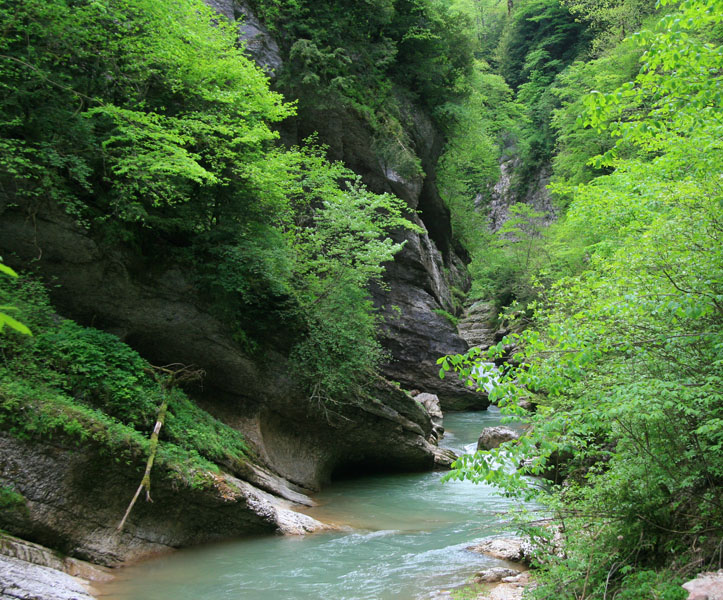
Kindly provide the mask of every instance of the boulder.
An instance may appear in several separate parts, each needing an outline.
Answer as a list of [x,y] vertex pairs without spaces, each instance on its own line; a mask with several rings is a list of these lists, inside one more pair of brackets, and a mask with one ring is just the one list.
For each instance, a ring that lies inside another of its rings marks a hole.
[[433,424],[441,423],[443,419],[443,414],[441,409],[439,399],[437,395],[426,393],[420,393],[415,396],[415,398],[424,408],[431,418]]
[[443,469],[447,469],[451,468],[453,462],[457,460],[458,456],[454,451],[446,448],[441,448],[437,447],[435,450],[435,467]]
[[696,578],[685,583],[682,587],[689,592],[687,600],[723,600],[723,568],[715,572],[700,573]]
[[528,560],[531,555],[531,547],[527,539],[516,537],[514,538],[495,538],[486,540],[474,546],[470,546],[465,549],[478,553],[485,554],[492,557],[513,562],[523,562]]
[[480,435],[478,440],[477,447],[478,450],[490,450],[498,447],[505,442],[519,439],[521,434],[507,427],[500,426],[491,427],[485,428]]
[[433,428],[432,433],[434,437],[437,441],[442,438],[444,433],[443,420],[443,414],[440,407],[440,402],[437,395],[426,393],[419,393],[414,396],[415,400],[420,403],[429,416],[431,420]]
[[0,556],[0,600],[96,600],[87,584],[84,580],[55,569],[30,563],[10,556]]
[[521,572],[516,569],[501,567],[493,567],[477,573],[474,577],[474,583],[496,583],[508,578],[516,578]]
[[537,409],[534,403],[528,399],[522,398],[524,399],[520,399],[517,403],[517,406],[529,412],[533,412]]

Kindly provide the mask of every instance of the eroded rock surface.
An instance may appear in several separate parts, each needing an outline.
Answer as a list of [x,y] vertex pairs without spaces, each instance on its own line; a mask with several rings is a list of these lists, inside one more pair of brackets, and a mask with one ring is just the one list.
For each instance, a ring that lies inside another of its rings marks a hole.
[[477,573],[474,577],[474,581],[477,583],[493,583],[500,582],[506,578],[515,578],[521,573],[520,570],[503,567],[493,567]]
[[359,115],[340,109],[321,109],[301,99],[297,118],[284,122],[282,137],[288,144],[298,144],[315,132],[327,146],[329,158],[342,161],[361,177],[369,188],[378,193],[390,192],[403,199],[413,211],[407,216],[421,228],[421,232],[397,231],[393,238],[406,244],[387,268],[384,288],[374,287],[371,293],[384,319],[380,340],[392,358],[383,368],[383,374],[390,380],[399,382],[406,389],[418,388],[439,396],[443,410],[485,409],[489,404],[485,394],[476,393],[451,376],[439,379],[436,361],[442,355],[467,351],[467,346],[451,322],[437,311],[456,312],[452,288],[469,289],[469,278],[464,263],[455,250],[449,211],[440,197],[435,184],[436,163],[444,141],[424,112],[411,105],[405,105],[404,126],[410,138],[412,149],[420,159],[424,174],[400,175],[392,166],[384,164],[376,154],[374,133]]
[[[522,161],[515,154],[515,150],[511,149],[500,161],[500,177],[491,191],[488,212],[491,231],[498,231],[509,218],[511,206],[517,203],[525,203],[541,215],[538,219],[539,225],[548,225],[556,219],[556,211],[547,187],[550,182],[551,170],[549,166],[544,166],[537,172],[527,188],[522,194],[514,186],[514,172],[522,166]],[[475,202],[479,207],[484,199],[482,194],[476,198]]]
[[29,563],[16,558],[0,555],[0,600],[96,600],[83,580],[54,569]]
[[496,333],[497,329],[495,325],[496,317],[496,309],[493,304],[485,302],[476,302],[466,309],[458,324],[458,330],[460,335],[470,347],[478,347],[483,349],[487,349],[498,341]]
[[437,440],[441,439],[444,433],[443,420],[443,414],[440,405],[439,397],[434,394],[424,393],[420,393],[413,396],[416,401],[420,403],[430,417],[433,427],[432,434]]
[[106,582],[114,578],[110,570],[81,560],[59,554],[43,546],[29,542],[4,533],[0,533],[0,556],[13,558],[28,563],[60,571],[68,575],[92,582]]
[[122,533],[115,530],[138,484],[141,472],[138,468],[113,461],[99,449],[88,446],[80,448],[60,444],[22,441],[0,432],[0,484],[11,487],[26,499],[26,506],[0,513],[0,527],[20,536],[94,563],[110,566],[173,548],[253,533],[306,533],[327,527],[310,517],[293,512],[292,504],[227,474],[208,474],[207,485],[191,486],[182,482],[172,482],[158,470],[152,476],[152,503],[141,501],[136,504]]
[[205,3],[230,21],[238,22],[239,38],[245,44],[246,52],[267,74],[273,77],[281,68],[283,64],[280,50],[276,42],[249,7],[247,3],[239,0],[204,0]]
[[531,580],[529,572],[525,571],[515,576],[506,577],[491,590],[486,594],[479,596],[477,600],[522,600],[524,596],[525,588],[535,585]]
[[529,559],[531,555],[531,547],[528,540],[516,537],[514,538],[495,538],[483,541],[479,544],[473,546],[467,547],[467,550],[487,555],[496,558],[513,562],[523,562]]

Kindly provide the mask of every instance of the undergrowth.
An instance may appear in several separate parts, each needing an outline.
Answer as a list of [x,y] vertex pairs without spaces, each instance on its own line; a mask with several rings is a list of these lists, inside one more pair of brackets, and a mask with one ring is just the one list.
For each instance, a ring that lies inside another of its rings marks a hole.
[[[117,462],[139,463],[148,455],[150,433],[164,392],[148,373],[150,365],[132,349],[113,335],[58,317],[50,304],[44,286],[32,277],[0,284],[0,298],[16,308],[16,313],[32,328],[33,337],[10,334],[0,337],[0,428],[21,439],[59,439],[80,446],[94,446]],[[172,389],[169,410],[160,438],[157,462],[168,477],[197,487],[207,480],[205,473],[218,471],[217,463],[234,466],[245,459],[248,449],[240,433],[222,423],[200,408],[180,389]]]

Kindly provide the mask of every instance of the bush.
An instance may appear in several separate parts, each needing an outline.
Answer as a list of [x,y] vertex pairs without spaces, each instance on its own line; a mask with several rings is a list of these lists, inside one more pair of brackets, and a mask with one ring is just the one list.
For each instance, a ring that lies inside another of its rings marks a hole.
[[[94,443],[117,460],[139,460],[148,450],[148,437],[165,392],[149,375],[150,365],[115,336],[53,316],[44,288],[34,279],[22,279],[17,282],[4,283],[0,292],[14,302],[23,318],[34,324],[34,337],[11,335],[0,337],[0,350],[5,358],[0,370],[0,426],[19,437],[46,438],[57,434],[80,445]],[[181,478],[194,470],[215,469],[213,462],[231,466],[245,459],[248,449],[241,435],[196,406],[181,390],[175,389],[170,392],[169,410],[161,436],[159,456],[166,456],[166,467]]]

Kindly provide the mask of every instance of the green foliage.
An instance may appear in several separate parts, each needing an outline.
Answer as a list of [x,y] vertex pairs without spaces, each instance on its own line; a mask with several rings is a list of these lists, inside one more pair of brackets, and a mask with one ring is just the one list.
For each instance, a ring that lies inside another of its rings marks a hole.
[[549,88],[555,77],[585,49],[589,41],[588,31],[583,24],[579,23],[567,9],[556,0],[527,0],[516,4],[500,40],[495,57],[500,73],[511,87],[517,91],[517,99],[526,113],[526,122],[519,136],[517,149],[523,165],[517,174],[519,190],[525,191],[532,175],[551,159],[554,146],[554,135],[550,128],[550,117],[558,102]]
[[443,309],[433,309],[433,312],[443,317],[449,321],[452,325],[456,327],[459,321],[459,319],[454,315]]
[[455,123],[450,129],[448,142],[439,162],[437,181],[440,194],[450,210],[453,234],[469,254],[471,259],[469,270],[473,277],[472,299],[494,294],[496,284],[506,279],[503,253],[494,244],[494,236],[488,229],[488,222],[484,215],[491,191],[500,174],[499,164],[504,140],[519,130],[518,122],[523,115],[514,101],[512,91],[500,76],[492,73],[486,63],[478,61],[470,83],[471,91],[465,102],[444,105],[449,119]]
[[[460,459],[452,476],[493,483],[514,495],[538,495],[563,529],[564,555],[542,555],[543,571],[536,598],[684,598],[668,571],[703,568],[718,553],[723,521],[723,311],[722,187],[723,93],[721,89],[722,46],[714,44],[711,26],[720,20],[721,0],[689,0],[632,39],[641,46],[641,69],[634,80],[606,93],[596,92],[582,99],[586,110],[577,127],[589,126],[613,136],[592,164],[608,172],[561,191],[571,198],[567,213],[545,246],[553,265],[569,260],[576,268],[547,271],[552,282],[533,304],[535,328],[509,337],[483,355],[478,351],[440,359],[442,374],[455,369],[474,385],[495,384],[491,397],[508,413],[531,425],[528,435],[491,452]],[[565,485],[537,489],[523,476],[547,473],[555,461],[566,478]],[[498,383],[479,364],[480,358],[505,362]],[[518,407],[519,399],[535,393],[538,411],[530,415]]]
[[[2,305],[0,308],[0,333],[7,326],[22,334],[32,335],[30,330],[27,326],[13,318],[3,311],[15,310],[15,307],[7,305]],[[17,273],[12,269],[0,261],[0,273],[4,274],[11,277],[17,277]]]
[[327,110],[352,112],[364,120],[373,134],[373,150],[383,167],[408,180],[423,175],[421,163],[410,135],[419,126],[415,114],[423,105],[441,127],[449,124],[446,104],[458,102],[468,94],[473,58],[473,39],[467,10],[442,0],[371,0],[361,3],[348,0],[336,0],[283,2],[279,0],[256,0],[252,3],[256,12],[275,36],[281,47],[284,64],[276,84],[288,97],[298,99],[300,115]]
[[0,510],[6,510],[25,506],[26,500],[24,496],[13,489],[12,487],[0,486]]
[[468,223],[475,208],[471,200],[477,198],[484,203],[488,200],[489,190],[499,176],[498,162],[501,152],[499,147],[503,134],[508,135],[517,128],[515,123],[521,116],[519,110],[512,104],[512,92],[501,77],[490,72],[487,63],[478,62],[471,83],[471,93],[463,104],[449,104],[444,107],[450,118],[457,124],[450,129],[449,140],[439,164],[439,190],[452,212],[454,232],[469,249],[473,249],[478,228],[476,223]]
[[495,0],[453,0],[452,5],[454,10],[466,15],[472,26],[476,39],[475,56],[489,61],[497,46],[508,15],[508,9],[506,4]]
[[607,47],[614,46],[621,40],[641,26],[646,16],[652,14],[657,3],[650,0],[618,0],[602,3],[591,0],[563,0],[563,3],[573,15],[586,24],[594,36],[592,47],[594,53],[600,52]]
[[[306,205],[297,203],[299,227],[290,231],[294,253],[295,296],[299,309],[299,318],[305,323],[308,334],[293,348],[291,356],[296,371],[313,397],[339,400],[355,396],[383,357],[383,352],[375,337],[377,319],[366,288],[373,281],[381,283],[384,263],[390,261],[402,245],[387,237],[393,229],[415,227],[403,217],[406,206],[402,200],[388,194],[378,195],[370,193],[352,173],[336,162],[326,170],[320,167],[323,160],[321,153],[299,150],[302,161],[299,168],[309,173],[296,195],[305,199]],[[347,180],[346,189],[340,189],[335,183],[341,176]]]
[[[148,364],[135,352],[113,335],[58,318],[52,311],[43,288],[37,281],[26,279],[4,284],[2,290],[11,297],[21,315],[33,324],[36,334],[32,337],[4,337],[0,343],[4,363],[0,370],[0,426],[18,437],[47,438],[56,435],[69,439],[78,444],[95,444],[118,461],[139,461],[147,454],[148,432],[153,426],[162,393],[157,383],[147,375]],[[179,390],[173,390],[159,453],[169,474],[192,484],[204,470],[217,471],[214,462],[232,468],[245,459],[248,449],[240,434],[199,408]]]
[[590,162],[593,157],[607,152],[615,142],[610,136],[598,132],[591,128],[580,128],[578,118],[585,108],[583,100],[585,96],[581,91],[588,93],[594,90],[603,93],[608,93],[617,89],[626,82],[633,80],[639,71],[639,59],[641,52],[637,45],[631,40],[626,40],[613,48],[602,57],[587,62],[579,61],[571,65],[556,78],[551,91],[560,101],[561,106],[553,111],[551,123],[556,139],[556,154],[553,160],[554,177],[555,181],[563,181],[574,184],[587,182],[594,177],[608,173],[609,169],[602,167],[595,168]]
[[354,106],[363,114],[369,114],[373,123],[377,112],[381,109],[381,116],[394,116],[395,102],[391,95],[394,85],[400,85],[433,110],[459,92],[459,85],[469,73],[472,57],[469,24],[464,14],[450,8],[449,3],[436,0],[373,0],[363,3],[340,0],[282,2],[278,0],[257,0],[253,3],[257,12],[279,40],[288,59],[282,77],[282,86],[291,91],[291,96],[303,99],[313,96],[316,103],[320,97],[327,107],[342,104]]
[[[292,112],[279,96],[268,91],[266,79],[236,46],[234,31],[201,2],[151,2],[144,0],[69,3],[63,0],[49,2],[1,3],[0,11],[5,33],[0,48],[1,127],[4,141],[0,178],[12,199],[30,201],[45,197],[64,204],[83,221],[111,218],[148,223],[158,228],[179,227],[191,232],[221,218],[219,207],[207,204],[207,196],[216,197],[230,213],[246,209],[241,198],[267,178],[261,168],[273,170],[261,148],[275,136],[266,123],[280,120]],[[184,211],[187,219],[168,219],[168,209],[192,202],[193,211]],[[26,111],[27,106],[38,106],[40,110]]]
[[[326,345],[301,353],[307,360],[330,365],[359,348],[367,366],[377,362],[373,311],[363,291],[400,247],[386,237],[392,228],[409,226],[401,216],[402,202],[387,195],[372,195],[341,164],[330,164],[313,141],[305,148],[279,149],[274,124],[293,114],[296,109],[270,90],[267,78],[245,55],[237,40],[237,28],[198,0],[31,1],[20,4],[0,1],[4,35],[0,47],[0,185],[5,201],[34,215],[40,203],[60,203],[102,247],[120,245],[136,255],[138,270],[157,268],[157,262],[183,264],[211,300],[216,314],[231,325],[234,337],[246,351],[262,354],[267,344],[291,351],[298,344],[318,345],[329,322],[342,317],[349,327],[342,353],[324,357]],[[337,69],[352,69],[355,62],[317,36],[294,45],[292,65],[310,65],[319,81],[348,93],[348,86],[338,79]],[[88,359],[84,366],[67,366],[69,379],[97,377],[108,367],[89,354],[98,344],[88,332],[61,328],[69,361]],[[93,388],[102,397],[115,398],[116,406],[105,406],[111,413],[135,420],[133,403],[115,393]],[[302,6],[296,2],[267,8],[281,20]],[[412,152],[397,160],[416,174],[420,167]],[[347,368],[343,378],[357,385],[364,376]],[[39,355],[58,340],[47,340]],[[371,61],[382,69],[384,61],[378,57]],[[303,27],[303,19],[287,27]],[[346,39],[341,29],[332,35]]]
[[623,580],[620,592],[617,597],[621,600],[635,600],[639,598],[649,598],[652,600],[685,600],[688,596],[688,592],[680,586],[685,582],[680,577],[676,577],[667,572],[657,573],[653,571],[642,571],[628,576]]

